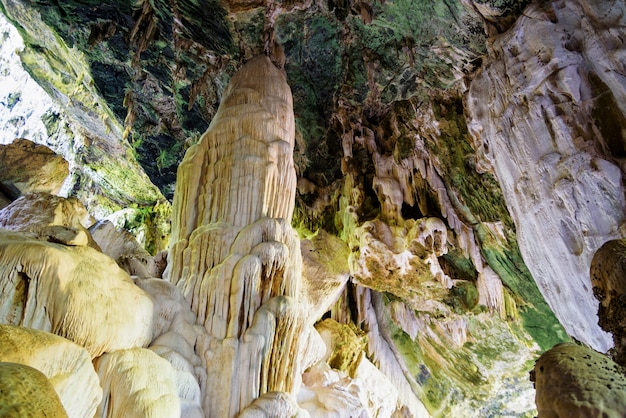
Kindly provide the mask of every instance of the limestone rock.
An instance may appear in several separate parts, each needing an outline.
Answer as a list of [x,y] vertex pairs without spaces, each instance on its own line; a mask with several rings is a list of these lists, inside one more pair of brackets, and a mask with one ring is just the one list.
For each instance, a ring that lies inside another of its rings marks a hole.
[[626,240],[610,240],[599,248],[592,260],[590,271],[594,294],[600,303],[598,314],[600,327],[613,335],[614,347],[614,361],[621,365],[626,367]]
[[594,253],[606,239],[617,238],[626,212],[623,183],[623,165],[626,83],[620,74],[624,67],[622,41],[626,7],[621,2],[572,1],[532,2],[509,31],[489,40],[489,58],[471,83],[466,102],[470,133],[482,167],[492,167],[500,184],[516,227],[519,246],[524,260],[548,303],[569,334],[605,352],[610,347],[610,336],[597,326],[597,302],[593,297],[587,273]]
[[305,411],[299,408],[294,397],[287,393],[281,392],[268,392],[259,397],[240,413],[238,418],[265,418],[282,417],[305,418],[310,418],[309,414]]
[[44,192],[58,195],[65,180],[69,174],[68,163],[64,158],[43,145],[38,145],[26,139],[17,139],[8,145],[0,145],[0,182],[7,182],[14,186],[23,194],[34,192]]
[[0,381],[2,385],[0,392],[0,416],[7,417],[26,417],[43,416],[53,418],[63,418],[68,416],[63,408],[57,394],[46,376],[34,368],[21,364],[0,362]]
[[173,210],[177,218],[173,222],[172,239],[173,243],[188,238],[195,229],[203,225],[221,222],[240,227],[250,224],[262,217],[283,218],[290,222],[293,211],[296,181],[292,155],[295,138],[295,129],[291,93],[283,73],[278,70],[266,56],[259,56],[242,67],[233,78],[224,94],[220,107],[209,128],[198,144],[190,148],[179,168],[177,176],[180,191],[175,197]]
[[[37,369],[47,378],[47,382],[38,383],[33,389],[35,393],[46,394],[46,388],[51,385],[64,408],[70,418],[79,418],[95,416],[96,408],[102,398],[102,391],[98,377],[93,368],[89,354],[84,348],[56,335],[28,328],[0,325],[0,362],[18,363]],[[0,404],[0,411],[6,404],[3,400]],[[5,384],[3,379],[2,388]],[[7,415],[0,413],[3,417]]]
[[303,274],[302,297],[309,305],[311,321],[320,318],[336,302],[349,278],[349,272],[348,260],[350,253],[349,249],[344,241],[320,229],[314,236],[301,241],[301,245]]
[[188,303],[177,288],[169,282],[159,279],[151,278],[149,279],[136,279],[135,283],[149,295],[154,305],[154,315],[153,340],[148,348],[169,362],[175,372],[175,382],[181,405],[182,416],[191,418],[204,416],[201,407],[202,398],[201,394],[206,382],[206,371],[194,349],[199,338],[207,333],[203,326],[195,325],[195,316],[189,307]]
[[611,418],[623,417],[626,406],[626,383],[625,370],[605,356],[591,349],[575,344],[567,343],[558,345],[545,353],[537,360],[531,379],[534,379],[536,390],[536,402],[538,410],[538,418],[560,418],[601,416]]
[[89,228],[89,232],[103,253],[115,260],[118,265],[130,275],[142,277],[160,277],[163,271],[156,262],[155,257],[151,256],[137,241],[134,236],[127,231],[115,228],[112,222],[104,220],[96,223]]
[[[359,252],[351,255],[352,273],[355,279],[363,285],[379,291],[389,292],[418,305],[424,310],[446,312],[447,308],[440,302],[453,284],[452,279],[444,273],[436,255],[446,252],[446,235],[441,233],[440,227],[445,228],[440,220],[425,220],[411,221],[404,226],[391,226],[379,220],[366,222],[359,229]],[[435,223],[441,226],[433,229],[425,225]]]
[[303,386],[298,394],[298,403],[314,417],[349,417],[362,416],[379,417],[390,416],[399,408],[397,391],[386,377],[365,357],[367,341],[361,330],[327,319],[315,325],[326,344],[326,353],[320,362],[309,368],[303,375]]
[[[4,12],[0,18],[0,65],[3,69],[0,79],[0,124],[3,128],[0,134],[0,143],[5,144],[12,142],[16,138],[26,138],[38,144],[46,146],[69,162],[70,176],[62,194],[71,193],[82,200],[94,216],[101,218],[129,204],[149,205],[164,198],[159,190],[153,185],[132,155],[130,144],[122,139],[124,128],[100,95],[91,75],[92,71],[84,55],[79,53],[54,32],[42,16],[27,4],[20,1],[3,1]],[[31,48],[27,41],[37,39],[37,48]]]
[[359,365],[367,344],[367,340],[362,331],[348,325],[338,323],[330,319],[326,319],[316,325],[316,328],[325,342],[328,350],[322,360],[326,361],[333,369],[344,371],[353,378],[357,367]]
[[126,273],[118,267],[111,258],[87,246],[68,247],[60,244],[38,241],[27,235],[0,229],[0,322],[25,326],[55,333],[85,347],[93,358],[104,352],[133,347],[145,346],[152,340],[152,325],[153,303],[146,293],[137,287]]
[[290,225],[294,204],[296,179],[292,156],[295,132],[291,93],[284,76],[264,55],[247,62],[232,78],[216,116],[198,144],[189,149],[179,169],[173,208],[172,237],[165,277],[175,284],[189,302],[198,322],[208,334],[200,336],[195,346],[206,370],[207,386],[203,393],[204,412],[210,417],[233,417],[258,397],[269,392],[295,393],[299,387],[304,358],[315,354],[315,350],[305,350],[312,328],[300,301],[302,262],[299,238]]
[[350,377],[345,373],[329,367],[327,363],[321,362],[310,368],[303,376],[304,384],[298,395],[298,400],[301,407],[309,412],[312,417],[334,417],[339,418],[362,417],[391,417],[397,411],[401,409],[398,404],[398,393],[387,377],[376,368],[364,355],[359,360],[354,371],[354,376]]
[[90,225],[91,218],[83,204],[78,199],[72,198],[68,199],[51,195],[47,193],[30,193],[21,197],[0,211],[0,228],[16,231],[33,233],[40,239],[67,245],[80,246],[88,245],[94,248],[99,249],[86,228]]
[[137,418],[144,417],[167,418],[180,416],[181,412],[177,388],[175,383],[176,374],[170,363],[150,350],[139,348],[135,348],[105,354],[96,360],[95,364],[103,389],[103,401],[98,407],[97,416],[110,418],[119,417],[130,417]]

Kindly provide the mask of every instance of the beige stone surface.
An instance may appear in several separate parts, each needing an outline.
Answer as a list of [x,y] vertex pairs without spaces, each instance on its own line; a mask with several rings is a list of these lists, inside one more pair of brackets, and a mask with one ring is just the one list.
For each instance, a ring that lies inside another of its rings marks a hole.
[[[84,348],[56,335],[28,328],[5,325],[0,325],[0,362],[18,363],[29,366],[38,370],[49,380],[33,391],[45,393],[47,385],[51,385],[70,418],[93,417],[96,409],[102,398],[102,391],[98,377],[92,365],[90,355]],[[1,409],[5,402],[0,402]]]
[[85,207],[78,199],[58,197],[47,193],[30,193],[16,200],[0,211],[0,227],[14,231],[27,232],[31,233],[40,239],[72,246],[88,245],[94,248],[99,249],[86,228],[91,224],[91,218]]
[[2,387],[0,391],[0,416],[10,418],[43,416],[53,418],[63,418],[68,416],[65,412],[57,395],[49,381],[41,372],[29,366],[15,363],[0,362],[0,380]]
[[200,335],[195,347],[206,371],[206,387],[203,391],[204,413],[210,417],[234,417],[258,397],[269,392],[295,393],[300,384],[301,373],[320,351],[306,347],[313,338],[312,322],[301,300],[302,260],[299,237],[290,225],[294,204],[296,180],[292,154],[295,138],[295,129],[291,93],[284,74],[264,55],[251,60],[233,76],[216,115],[200,142],[189,149],[179,169],[173,208],[172,235],[165,278],[175,284],[189,302],[197,323],[205,327],[206,335]]
[[162,418],[178,417],[182,413],[176,385],[176,373],[169,362],[150,350],[141,348],[134,348],[104,354],[95,361],[95,367],[98,373],[103,389],[103,400],[95,414],[100,417],[113,418],[141,418],[145,417]]
[[310,317],[312,321],[322,316],[335,303],[349,279],[350,273],[348,262],[350,251],[346,243],[339,238],[320,229],[314,236],[301,240],[301,247],[303,272],[301,293],[303,300],[309,305]]
[[590,270],[591,280],[594,294],[600,303],[598,314],[600,327],[613,335],[614,346],[612,354],[616,362],[626,367],[626,239],[608,241],[601,246],[595,254],[592,260]]
[[12,143],[5,145],[0,145],[0,181],[7,181],[14,186],[23,194],[34,192],[45,192],[58,195],[65,180],[69,174],[69,164],[64,158],[45,146],[36,144],[26,139],[15,139]]
[[153,302],[147,294],[135,285],[126,272],[120,269],[111,258],[87,246],[68,246],[36,240],[25,234],[0,229],[0,322],[9,324],[25,326],[58,334],[86,348],[93,358],[103,353],[127,348],[147,346],[153,338]]
[[536,390],[536,401],[538,412],[538,418],[571,418],[594,417],[621,418],[626,410],[626,371],[607,357],[589,348],[571,343],[558,345],[545,353],[537,360],[533,373]]
[[131,275],[142,277],[161,277],[162,270],[159,266],[154,257],[147,252],[128,231],[116,228],[112,222],[104,220],[96,223],[89,228],[89,232],[103,253],[114,259],[121,268]]
[[295,398],[288,393],[280,392],[269,392],[264,394],[253,402],[238,415],[239,418],[268,418],[279,417],[302,418],[309,418],[310,416],[307,411],[301,409],[296,402]]

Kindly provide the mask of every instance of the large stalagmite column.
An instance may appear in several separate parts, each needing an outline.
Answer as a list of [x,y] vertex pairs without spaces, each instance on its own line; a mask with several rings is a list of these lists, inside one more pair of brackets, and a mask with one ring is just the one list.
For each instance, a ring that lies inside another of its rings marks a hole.
[[205,362],[208,377],[205,386],[204,409],[209,417],[233,417],[260,395],[274,391],[293,393],[298,389],[301,363],[299,353],[307,335],[298,299],[301,270],[301,257],[298,237],[290,225],[294,202],[296,178],[292,155],[295,135],[291,92],[284,75],[263,55],[250,61],[236,73],[227,89],[217,114],[198,144],[189,149],[179,169],[173,209],[172,240],[166,277],[181,289],[197,316],[197,321],[206,328],[210,337],[199,343],[196,349]]

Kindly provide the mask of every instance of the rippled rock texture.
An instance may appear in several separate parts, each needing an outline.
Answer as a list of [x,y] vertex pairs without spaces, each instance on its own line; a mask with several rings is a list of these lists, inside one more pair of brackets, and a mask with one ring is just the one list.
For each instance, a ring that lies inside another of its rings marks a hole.
[[547,301],[569,334],[604,351],[610,347],[610,338],[597,325],[597,307],[588,278],[589,267],[594,253],[603,242],[620,234],[626,207],[623,184],[624,159],[626,152],[624,96],[626,92],[626,84],[621,74],[624,70],[623,46],[625,6],[620,2],[557,1],[531,5],[510,30],[490,41],[488,58],[471,84],[467,99],[470,129],[481,165],[494,172],[502,188],[507,205],[515,222],[520,249],[529,269]]

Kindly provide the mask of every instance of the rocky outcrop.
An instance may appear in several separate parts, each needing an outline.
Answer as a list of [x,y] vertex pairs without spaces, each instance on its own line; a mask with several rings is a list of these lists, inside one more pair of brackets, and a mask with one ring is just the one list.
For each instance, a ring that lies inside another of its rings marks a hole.
[[[17,138],[23,138],[49,148],[67,161],[70,177],[60,192],[64,196],[71,195],[79,197],[95,216],[101,218],[132,204],[151,206],[164,199],[162,194],[149,180],[132,155],[132,149],[127,141],[121,141],[124,129],[97,92],[90,74],[90,69],[83,55],[77,54],[46,25],[41,16],[20,1],[3,1],[0,6],[3,12],[0,16],[1,41],[0,46],[0,60],[3,70],[0,77],[0,122],[3,127],[0,137],[0,144],[10,144]],[[36,40],[37,48],[32,48],[29,42]],[[18,26],[20,33],[10,22]],[[28,177],[34,179],[33,172]]]
[[587,274],[594,253],[605,240],[619,236],[626,208],[623,185],[623,162],[626,140],[623,135],[625,83],[620,74],[626,64],[621,54],[625,11],[623,4],[614,2],[589,2],[581,0],[569,2],[557,1],[531,4],[507,32],[490,40],[489,55],[480,71],[471,82],[466,101],[471,132],[479,159],[477,166],[494,171],[503,191],[507,205],[515,222],[520,249],[529,269],[547,301],[570,335],[603,351],[610,347],[610,337],[597,326],[597,306]]
[[[97,407],[99,416],[171,416],[202,417],[201,388],[206,384],[206,370],[193,349],[206,332],[202,326],[195,326],[195,317],[181,293],[171,283],[155,278],[137,278],[136,282],[109,257],[87,244],[94,241],[81,223],[87,210],[75,200],[43,194],[29,194],[19,199],[0,212],[3,225],[14,230],[0,229],[0,323],[18,325],[29,328],[0,326],[0,360],[30,365],[50,378],[70,417],[94,416]],[[82,232],[85,238],[83,243],[60,240],[57,235],[45,233],[51,227]],[[33,329],[55,333],[67,339]]]
[[55,153],[46,146],[36,144],[26,139],[17,139],[8,145],[0,145],[0,181],[6,187],[14,187],[22,194],[33,192],[44,192],[54,194],[59,193],[69,173],[68,162],[61,156]]
[[626,240],[610,240],[600,247],[593,257],[590,269],[591,280],[594,294],[600,303],[598,314],[600,327],[613,335],[614,347],[611,354],[615,362],[626,367]]
[[561,344],[546,352],[537,361],[531,376],[537,391],[536,400],[538,412],[538,418],[556,418],[594,416],[602,416],[612,418],[622,417],[626,408],[626,371],[607,357],[589,348],[574,344]]

